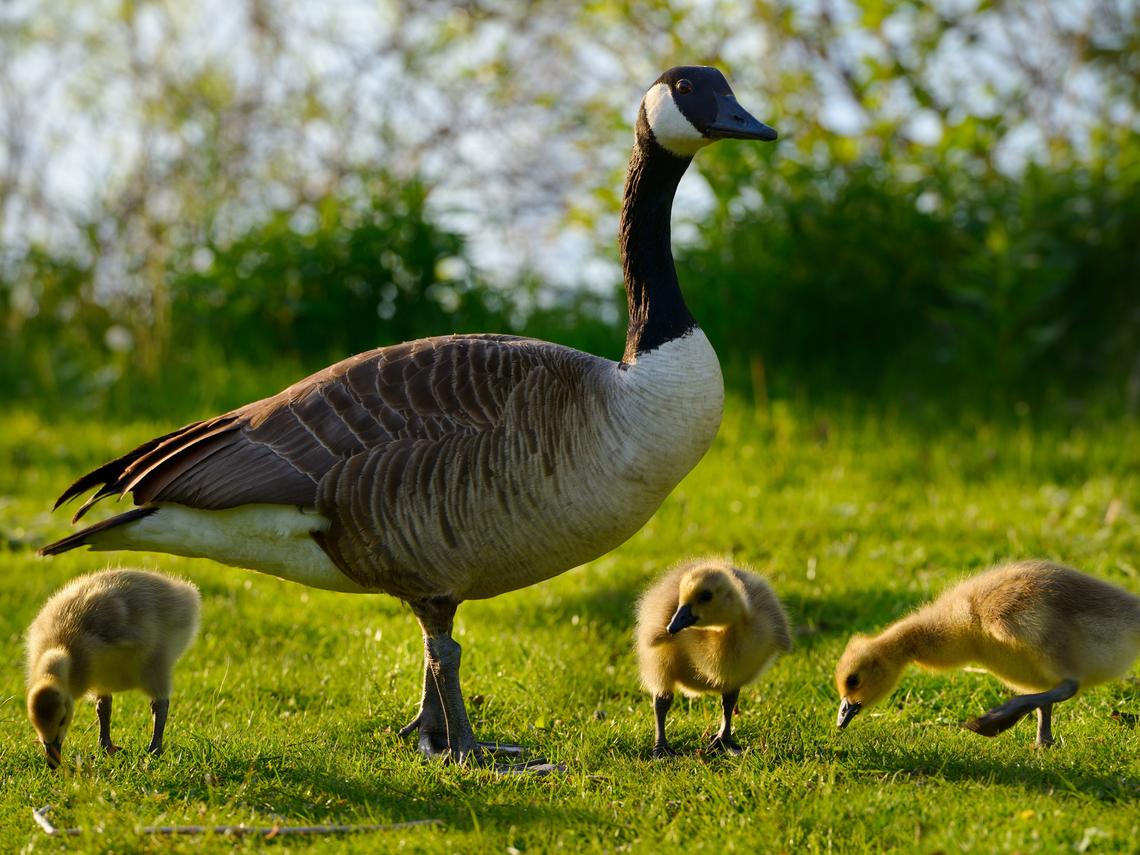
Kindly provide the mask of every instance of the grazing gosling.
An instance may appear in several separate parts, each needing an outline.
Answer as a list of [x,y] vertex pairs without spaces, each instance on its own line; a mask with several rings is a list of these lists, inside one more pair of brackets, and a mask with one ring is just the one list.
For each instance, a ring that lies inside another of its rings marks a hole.
[[150,697],[154,729],[148,752],[160,754],[169,707],[172,666],[193,640],[199,624],[200,595],[192,584],[150,572],[120,569],[97,572],[73,580],[49,599],[28,629],[27,637],[27,713],[46,751],[48,765],[54,770],[62,760],[62,744],[73,720],[74,698],[87,693],[94,695],[99,726],[99,744],[110,754],[118,750],[110,736],[112,693],[139,687]]
[[792,647],[788,620],[776,595],[762,577],[718,559],[700,559],[676,566],[645,592],[638,605],[637,649],[643,686],[653,694],[657,733],[652,756],[660,758],[677,754],[665,737],[665,721],[676,688],[690,696],[720,692],[723,704],[723,723],[709,750],[740,754],[742,749],[732,736],[732,716],[741,687],[757,678],[779,653],[789,651]]
[[1037,710],[1037,747],[1053,745],[1051,726],[1052,705],[1073,696],[1081,689],[1125,675],[1140,650],[1140,598],[1116,586],[1064,566],[1044,561],[1023,561],[992,569],[959,584],[928,605],[898,621],[875,637],[856,636],[850,641],[836,668],[836,684],[841,700],[837,726],[843,729],[862,708],[879,701],[891,692],[906,665],[912,661],[929,669],[948,669],[971,663],[980,665],[1021,694],[965,724],[968,729],[987,737],[1007,730],[1032,710]]

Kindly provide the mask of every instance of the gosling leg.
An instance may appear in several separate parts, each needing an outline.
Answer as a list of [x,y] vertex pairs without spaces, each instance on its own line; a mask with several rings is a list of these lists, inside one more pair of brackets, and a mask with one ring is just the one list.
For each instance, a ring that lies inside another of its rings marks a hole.
[[162,753],[164,733],[169,709],[169,698],[151,700],[151,706],[153,721],[153,730],[152,739],[147,749],[148,753],[158,755]]
[[112,695],[101,695],[96,698],[96,709],[99,726],[99,744],[107,754],[113,754],[121,749],[113,743],[110,733],[110,725],[112,713]]
[[1052,703],[1037,708],[1037,734],[1035,746],[1039,748],[1048,748],[1054,744],[1054,740],[1051,732],[1051,723]]
[[732,717],[739,694],[739,689],[722,694],[723,716],[721,729],[711,742],[709,750],[715,752],[722,751],[734,755],[740,755],[743,749],[734,739],[732,735]]
[[[1065,679],[1056,687],[1045,692],[1017,696],[965,724],[966,728],[981,735],[991,737],[1005,731],[1030,712],[1050,705],[1050,711],[1045,720],[1051,722],[1051,704],[1071,698],[1077,693],[1079,686],[1075,680]],[[1039,718],[1038,740],[1041,738],[1041,719]],[[1046,734],[1051,738],[1051,733],[1046,723]]]
[[672,693],[654,696],[654,707],[656,726],[655,742],[652,753],[654,758],[659,759],[678,755],[677,751],[668,743],[665,732],[665,724],[667,714],[672,705],[674,698]]

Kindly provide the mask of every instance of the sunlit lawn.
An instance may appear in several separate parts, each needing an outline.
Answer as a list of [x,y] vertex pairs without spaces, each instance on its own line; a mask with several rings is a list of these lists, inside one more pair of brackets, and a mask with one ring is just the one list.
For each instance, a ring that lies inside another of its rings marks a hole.
[[[1140,730],[1112,712],[1140,714],[1137,678],[1098,688],[1055,711],[1056,749],[1035,752],[1030,722],[992,741],[957,727],[1004,696],[999,684],[982,673],[907,674],[892,700],[837,733],[831,668],[849,633],[876,628],[968,572],[1011,557],[1050,556],[1140,592],[1140,433],[1130,421],[1096,420],[1078,430],[1028,412],[1002,426],[950,417],[905,418],[866,406],[850,411],[779,407],[762,416],[733,401],[715,448],[643,531],[614,553],[545,584],[459,610],[464,686],[477,734],[524,741],[568,771],[541,779],[428,764],[395,731],[415,713],[422,649],[415,621],[395,599],[323,593],[201,560],[75,552],[50,560],[36,559],[33,549],[68,530],[67,512],[49,513],[53,499],[77,474],[173,425],[105,426],[81,419],[51,420],[11,411],[0,418],[0,621],[5,663],[0,688],[0,836],[4,849],[59,849],[32,823],[31,808],[51,803],[56,823],[85,829],[66,845],[83,851],[226,850],[233,846],[356,852],[401,848],[446,852],[527,850],[820,851],[1137,851],[1140,838]],[[115,735],[125,752],[97,757],[94,707],[81,705],[60,772],[50,773],[23,713],[21,633],[46,597],[67,579],[111,562],[157,568],[194,579],[203,593],[203,633],[178,668],[165,756],[144,756],[150,718],[141,694],[117,697]],[[797,624],[797,649],[742,695],[737,737],[749,747],[741,759],[697,755],[716,725],[718,704],[710,700],[675,705],[670,735],[690,755],[667,763],[650,759],[651,705],[640,689],[630,645],[633,601],[646,581],[673,561],[703,552],[728,552],[768,574]],[[438,817],[444,826],[309,840],[152,839],[138,833],[143,824],[386,823]]]

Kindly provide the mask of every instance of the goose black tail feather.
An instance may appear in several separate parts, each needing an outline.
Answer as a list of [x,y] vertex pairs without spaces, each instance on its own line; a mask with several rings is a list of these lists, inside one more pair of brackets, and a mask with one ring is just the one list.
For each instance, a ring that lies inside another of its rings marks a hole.
[[122,456],[113,460],[82,476],[67,488],[56,501],[53,507],[53,512],[65,503],[81,495],[94,487],[114,484],[131,464],[166,441],[183,432],[186,428],[180,429],[150,440]]
[[144,507],[130,510],[88,527],[76,533],[41,548],[37,554],[41,556],[56,555],[84,545],[90,545],[89,538],[93,535],[146,517],[159,509],[155,507]]

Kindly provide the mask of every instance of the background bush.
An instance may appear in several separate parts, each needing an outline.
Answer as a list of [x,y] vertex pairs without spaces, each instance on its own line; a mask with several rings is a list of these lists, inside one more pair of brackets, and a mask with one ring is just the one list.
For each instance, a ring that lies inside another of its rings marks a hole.
[[693,4],[646,0],[613,8],[548,2],[407,4],[397,0],[310,15],[288,0],[235,7],[216,44],[202,36],[200,15],[168,1],[138,4],[106,0],[76,16],[71,3],[27,3],[0,24],[7,62],[0,70],[0,394],[22,406],[126,415],[156,413],[189,417],[265,394],[344,355],[404,339],[456,331],[501,331],[540,336],[614,358],[622,352],[624,310],[613,239],[636,99],[660,69],[683,59],[725,67],[743,101],[782,131],[775,146],[722,143],[698,157],[677,212],[677,261],[691,308],[717,345],[731,385],[756,395],[963,401],[1001,413],[1012,399],[1096,399],[1134,412],[1140,398],[1140,4],[847,3]]

